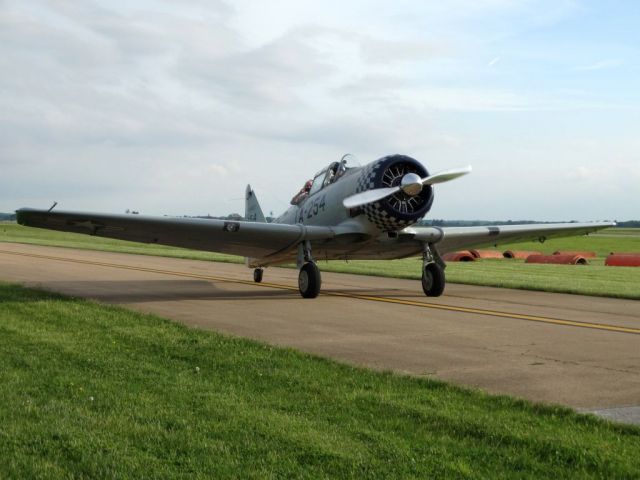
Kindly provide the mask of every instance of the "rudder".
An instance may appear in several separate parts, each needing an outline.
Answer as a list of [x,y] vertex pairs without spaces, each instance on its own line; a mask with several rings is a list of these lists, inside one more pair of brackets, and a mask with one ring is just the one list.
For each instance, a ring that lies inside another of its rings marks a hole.
[[252,222],[258,222],[265,223],[266,219],[260,206],[255,194],[250,185],[247,185],[246,189],[245,200],[245,220]]

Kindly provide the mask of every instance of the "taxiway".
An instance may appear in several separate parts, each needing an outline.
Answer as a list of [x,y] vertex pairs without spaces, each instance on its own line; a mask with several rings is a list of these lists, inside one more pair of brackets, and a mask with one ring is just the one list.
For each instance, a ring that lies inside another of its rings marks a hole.
[[462,385],[549,403],[559,403],[634,423],[640,423],[640,302],[636,301],[449,284],[443,298],[426,298],[418,281],[329,273],[323,273],[323,292],[316,300],[301,299],[297,290],[297,273],[294,269],[267,268],[262,285],[252,283],[250,270],[241,265],[6,243],[0,243],[0,279],[158,314],[190,326],[253,338],[367,367],[441,379]]

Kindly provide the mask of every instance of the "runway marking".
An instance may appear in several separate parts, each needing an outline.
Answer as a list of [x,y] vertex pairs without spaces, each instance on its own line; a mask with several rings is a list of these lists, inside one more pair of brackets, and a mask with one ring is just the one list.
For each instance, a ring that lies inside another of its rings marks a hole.
[[[561,319],[539,316],[498,311],[468,307],[423,302],[386,297],[340,292],[325,292],[320,295],[357,299],[448,311],[467,313],[535,322],[608,331],[640,335],[640,329],[636,328],[604,324]],[[249,280],[233,279],[212,275],[207,275],[128,265],[45,255],[1,250],[0,253],[5,254],[91,265],[183,277],[217,281],[221,282],[264,287],[298,292],[298,288],[286,285],[263,282],[259,283]]]

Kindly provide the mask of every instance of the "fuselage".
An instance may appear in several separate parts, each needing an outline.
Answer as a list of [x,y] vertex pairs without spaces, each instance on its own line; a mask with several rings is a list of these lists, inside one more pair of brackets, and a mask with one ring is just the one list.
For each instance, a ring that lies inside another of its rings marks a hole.
[[[427,169],[414,159],[403,155],[389,155],[366,165],[348,168],[341,162],[334,162],[316,174],[309,195],[297,204],[290,207],[276,219],[274,223],[311,226],[330,226],[336,235],[333,241],[314,245],[313,250],[317,258],[329,260],[344,259],[384,259],[401,258],[421,253],[421,246],[417,242],[397,243],[398,232],[414,224],[427,214],[433,202],[433,188],[427,185],[418,195],[410,196],[400,192],[396,195],[356,208],[346,208],[342,202],[347,198],[368,190],[396,187],[408,173],[414,173],[423,178],[428,176]],[[257,261],[256,265],[286,263],[293,260],[295,253],[290,252]]]
[[[348,223],[351,229],[356,222],[361,232],[370,236],[376,236],[382,233],[399,231],[417,222],[427,214],[433,202],[433,187],[427,187],[418,195],[410,197],[401,192],[386,199],[354,209],[349,209],[343,206],[344,199],[350,196],[370,189],[396,187],[406,173],[415,173],[425,178],[428,174],[427,170],[413,158],[401,155],[389,155],[364,166],[341,169],[339,162],[330,165],[315,176],[309,195],[297,205],[293,205],[274,221],[278,223],[331,226],[338,226]],[[329,175],[334,175],[334,179],[329,179]],[[331,171],[337,168],[337,173]]]

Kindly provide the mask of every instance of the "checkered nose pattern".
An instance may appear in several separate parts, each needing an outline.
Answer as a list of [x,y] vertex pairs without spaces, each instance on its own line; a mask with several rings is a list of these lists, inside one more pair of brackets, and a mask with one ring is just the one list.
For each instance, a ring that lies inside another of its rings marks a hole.
[[[370,204],[366,204],[363,208],[365,214],[368,220],[376,226],[380,230],[384,232],[395,231],[401,230],[415,223],[419,218],[408,220],[404,219],[400,219],[389,213],[389,209],[383,205],[384,200]],[[386,158],[372,163],[364,167],[358,178],[356,193],[380,187],[375,185],[375,180],[376,176],[385,163]]]

